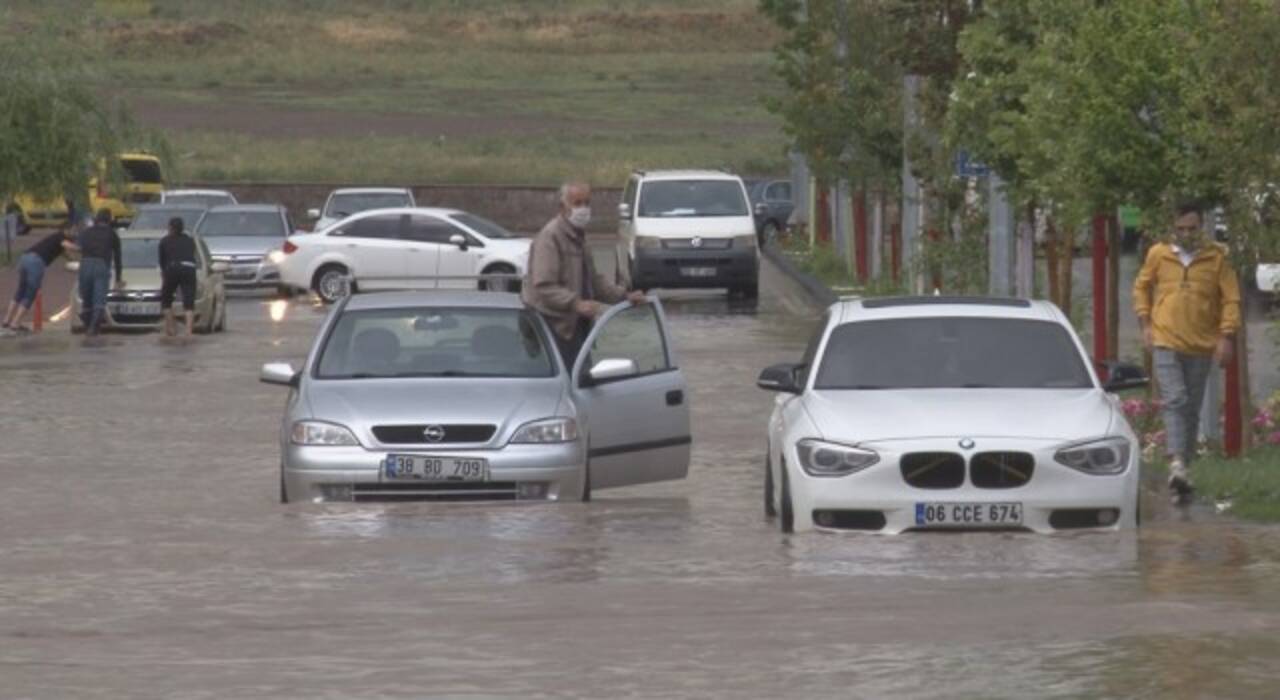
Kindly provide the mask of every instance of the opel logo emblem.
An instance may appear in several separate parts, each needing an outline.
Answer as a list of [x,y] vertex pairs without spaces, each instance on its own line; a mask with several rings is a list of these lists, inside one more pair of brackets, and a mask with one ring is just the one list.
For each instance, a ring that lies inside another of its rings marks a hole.
[[441,442],[445,437],[446,433],[444,427],[437,425],[430,425],[425,428],[423,432],[424,438],[429,442]]
[[969,438],[964,438],[959,441],[959,447],[965,450],[970,450],[974,448],[976,443],[973,439]]
[[701,248],[703,245],[703,239],[700,237],[693,237],[690,244],[694,248]]

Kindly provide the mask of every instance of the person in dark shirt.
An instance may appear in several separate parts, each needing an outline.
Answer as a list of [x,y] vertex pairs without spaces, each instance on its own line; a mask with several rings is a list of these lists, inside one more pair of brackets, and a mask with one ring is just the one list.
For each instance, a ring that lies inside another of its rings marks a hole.
[[21,325],[23,317],[31,308],[42,285],[45,269],[66,251],[74,251],[78,249],[73,240],[73,228],[69,225],[61,230],[45,237],[30,247],[19,260],[19,278],[16,292],[9,306],[0,330],[23,331],[27,329]]
[[176,335],[172,306],[176,291],[181,290],[187,337],[193,337],[194,303],[196,294],[198,261],[195,240],[184,233],[184,222],[179,216],[169,220],[167,235],[161,239],[158,250],[160,267],[162,275],[161,306],[164,313],[165,335],[171,337]]
[[111,279],[111,269],[114,263],[116,288],[124,288],[121,240],[112,225],[113,218],[110,210],[103,208],[96,213],[94,225],[81,232],[79,238],[79,246],[82,258],[79,273],[79,287],[81,299],[82,319],[89,335],[97,335],[101,323],[105,315],[107,294]]

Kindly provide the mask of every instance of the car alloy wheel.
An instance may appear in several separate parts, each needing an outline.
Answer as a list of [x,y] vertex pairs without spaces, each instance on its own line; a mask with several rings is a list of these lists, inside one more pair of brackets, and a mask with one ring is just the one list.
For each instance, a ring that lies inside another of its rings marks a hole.
[[346,271],[339,267],[330,267],[322,271],[316,286],[316,292],[325,303],[334,303],[348,294],[348,283],[346,279]]

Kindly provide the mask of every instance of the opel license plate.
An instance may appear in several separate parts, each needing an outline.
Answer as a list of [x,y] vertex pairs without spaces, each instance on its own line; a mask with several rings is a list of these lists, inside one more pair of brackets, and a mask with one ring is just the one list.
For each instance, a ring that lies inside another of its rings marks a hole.
[[126,302],[122,303],[114,303],[109,305],[109,310],[113,315],[134,316],[157,316],[161,314],[160,304],[157,302]]
[[915,513],[916,525],[920,527],[948,527],[973,528],[1021,526],[1022,522],[1022,504],[1017,502],[1001,502],[999,503],[917,503]]
[[410,455],[388,455],[384,462],[384,473],[387,479],[438,481],[487,481],[489,477],[489,465],[485,459]]
[[700,278],[707,277],[714,277],[716,274],[716,268],[712,267],[681,267],[681,273],[683,276]]

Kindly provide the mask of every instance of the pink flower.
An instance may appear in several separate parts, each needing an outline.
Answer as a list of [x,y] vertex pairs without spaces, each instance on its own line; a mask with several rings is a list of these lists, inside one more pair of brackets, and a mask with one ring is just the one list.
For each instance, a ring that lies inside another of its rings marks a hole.
[[1275,445],[1280,445],[1280,431],[1274,431],[1267,436],[1267,440],[1268,444]]
[[1271,413],[1266,410],[1262,410],[1257,413],[1251,422],[1255,428],[1272,428],[1275,426],[1274,419]]

